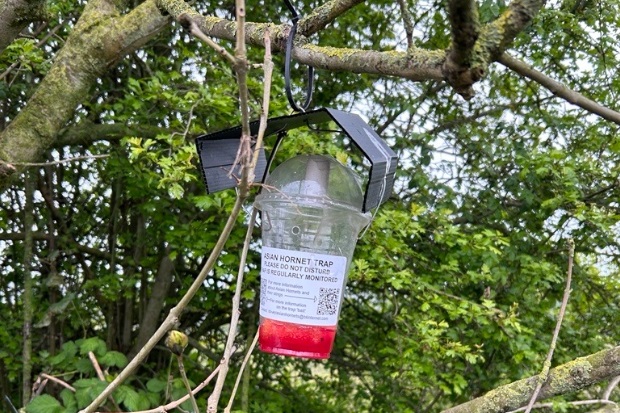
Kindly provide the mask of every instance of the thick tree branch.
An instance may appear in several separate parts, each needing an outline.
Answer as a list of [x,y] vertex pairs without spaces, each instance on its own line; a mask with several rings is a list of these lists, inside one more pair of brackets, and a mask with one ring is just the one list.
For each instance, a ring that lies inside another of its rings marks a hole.
[[[550,370],[547,382],[543,386],[537,399],[541,400],[583,389],[598,382],[610,379],[620,374],[620,346],[604,350],[586,357],[579,358]],[[502,413],[517,409],[527,403],[538,381],[538,375],[529,378],[517,381],[497,388],[478,398],[458,406],[446,410],[441,413]]]
[[[202,16],[182,0],[147,0],[123,17],[112,0],[94,0],[88,3],[71,35],[57,56],[52,67],[26,106],[0,135],[0,160],[4,161],[4,166],[0,165],[0,188],[6,187],[12,177],[24,168],[10,169],[7,164],[36,162],[45,151],[59,143],[58,133],[72,117],[76,108],[87,96],[97,79],[124,56],[140,47],[167,24],[171,18],[178,19],[184,14],[207,35],[226,40],[235,40],[236,30],[235,22],[213,17]],[[406,52],[368,50],[324,47],[309,44],[306,37],[298,35],[292,55],[299,63],[327,70],[395,76],[415,81],[444,80],[446,51],[411,48]],[[471,84],[482,78],[489,63],[499,56],[542,6],[544,0],[515,0],[499,18],[481,29],[471,57],[466,53],[453,56],[454,62],[465,62],[469,67],[456,68],[453,73],[461,73],[449,83],[468,98]],[[299,23],[300,33],[313,34],[362,0],[331,0]],[[243,33],[247,44],[264,47],[266,30],[274,52],[282,50],[291,26],[245,22]],[[467,20],[475,26],[475,11],[469,2],[459,3],[454,1],[454,12],[464,9],[471,18]],[[165,18],[159,9],[163,10],[171,16]],[[50,95],[54,100],[54,105],[49,104]]]
[[484,27],[481,37],[485,39],[483,45],[490,55],[492,60],[496,60],[512,43],[517,35],[530,23],[546,2],[546,0],[513,0],[510,4],[505,12],[498,18]]
[[[525,28],[544,5],[545,0],[514,0],[499,18],[481,28],[478,36],[477,23],[477,15],[474,9],[475,3],[469,0],[451,0],[450,7],[453,41],[454,46],[450,50],[450,61],[445,68],[446,79],[466,100],[474,95],[471,86],[486,75],[489,64],[498,59],[502,54],[512,43],[517,34]],[[468,36],[477,36],[477,41],[473,48],[470,46]],[[462,13],[466,18],[460,18],[458,13]],[[458,51],[460,47],[464,51]]]
[[560,97],[568,102],[580,107],[607,120],[620,125],[620,113],[605,107],[568,88],[564,85],[539,72],[523,62],[504,53],[497,61],[522,76],[530,79],[536,82],[550,91],[556,96]]
[[[418,48],[410,49],[407,53],[394,51],[382,52],[358,49],[325,47],[309,44],[304,36],[298,35],[292,55],[297,62],[319,68],[328,70],[396,76],[416,81],[427,80],[442,80],[443,76],[441,68],[445,58],[445,51],[431,51]],[[181,0],[158,0],[158,4],[177,21],[183,21],[186,25],[188,20],[194,23],[205,35],[231,41],[235,40],[236,27],[234,22],[219,18],[201,15]],[[245,39],[247,44],[257,46],[264,47],[265,32],[268,32],[273,51],[283,51],[290,26],[247,22],[245,26]],[[300,26],[314,15],[300,21]],[[327,18],[322,22],[329,23]]]
[[44,17],[46,13],[46,2],[43,0],[0,0],[0,53],[11,43],[28,24]]
[[477,3],[473,0],[451,0],[448,4],[448,13],[451,25],[452,43],[447,54],[445,62],[443,66],[443,72],[448,82],[455,87],[456,91],[465,97],[469,97],[473,96],[472,84],[479,79],[473,79],[470,69],[473,50],[479,35],[480,29],[480,25],[478,17]]
[[[87,4],[75,28],[56,58],[52,67],[25,107],[0,135],[0,159],[11,165],[36,161],[44,152],[56,143],[58,133],[72,117],[77,106],[87,97],[97,78],[101,76],[121,57],[139,47],[169,21],[158,12],[153,2],[145,2],[124,17],[119,17],[118,12],[113,4],[105,0],[93,0]],[[13,169],[0,165],[0,188],[7,186],[11,177],[17,172],[21,172],[22,168]],[[50,105],[50,98],[55,102]]]

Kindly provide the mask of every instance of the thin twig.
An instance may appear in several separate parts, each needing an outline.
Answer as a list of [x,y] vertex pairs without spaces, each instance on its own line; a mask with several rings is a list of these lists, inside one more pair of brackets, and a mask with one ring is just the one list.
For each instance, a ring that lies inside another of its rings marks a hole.
[[608,385],[603,394],[602,399],[605,400],[609,400],[610,396],[613,391],[620,383],[620,376],[617,376],[611,380]]
[[224,47],[220,45],[204,34],[196,24],[188,18],[189,22],[190,33],[198,38],[215,50],[234,66],[235,62],[234,56],[227,51]]
[[241,254],[239,267],[236,284],[235,293],[232,302],[232,310],[231,321],[228,334],[227,341],[222,362],[222,372],[219,376],[214,389],[208,400],[208,406],[207,413],[216,412],[217,406],[228,370],[228,365],[231,354],[229,348],[232,349],[237,332],[237,328],[240,312],[240,306],[242,287],[246,265],[247,256],[257,214],[257,210],[254,209],[250,218],[243,247]]
[[257,343],[259,336],[259,331],[258,329],[254,336],[252,343],[248,349],[240,368],[238,375],[229,400],[228,404],[224,410],[224,413],[230,413],[234,400],[241,378],[247,364],[250,358]]
[[179,371],[183,382],[185,384],[188,394],[187,394],[191,401],[194,413],[199,413],[199,411],[196,400],[194,396],[185,371],[182,354],[178,355],[175,355],[177,359]]
[[[264,34],[265,50],[264,60],[263,64],[264,72],[263,95],[262,108],[259,123],[259,127],[256,142],[255,151],[252,160],[251,169],[252,177],[253,178],[255,168],[257,163],[260,150],[262,148],[264,136],[266,130],[269,111],[271,86],[272,82],[273,64],[271,49],[270,31],[267,29]],[[251,179],[250,182],[255,181]]]
[[561,83],[553,79],[534,69],[525,63],[504,53],[497,61],[523,77],[529,78],[547,89],[557,96],[589,112],[620,125],[620,113],[609,108],[605,107],[573,90],[570,89]]
[[53,376],[43,373],[41,373],[40,376],[45,379],[52,381],[66,388],[75,393],[76,392],[75,388],[64,381],[57,378]]
[[[93,366],[100,381],[104,382],[108,382],[107,381],[103,372],[94,353],[91,350],[88,354],[90,361]],[[120,411],[120,407],[116,402],[112,395],[111,394],[108,398],[108,399],[113,405],[116,409]]]
[[[153,409],[134,412],[135,413],[163,413],[167,412],[176,408],[188,400],[190,396],[187,394],[181,398],[162,406],[157,407]],[[210,382],[219,372],[222,366],[220,365],[214,369],[214,370],[204,381],[191,391],[191,394],[194,396],[210,383]],[[102,412],[95,412],[98,413],[104,413]],[[122,413],[120,412],[114,412],[117,413]]]
[[401,13],[406,34],[407,44],[408,49],[410,49],[414,46],[413,41],[413,33],[414,29],[413,20],[411,14],[408,9],[406,0],[398,0],[399,5],[401,10]]
[[[236,287],[228,336],[223,358],[224,365],[218,378],[214,389],[208,400],[207,413],[216,413],[220,396],[228,372],[230,355],[228,350],[234,342],[240,313],[239,311],[243,279],[246,261],[257,213],[254,209],[249,222],[243,249],[241,255]],[[237,78],[239,89],[239,97],[241,113],[242,145],[245,137],[250,137],[247,80],[247,62],[245,46],[245,5],[243,0],[236,0],[237,18],[237,45],[235,53]],[[265,77],[263,99],[263,107],[259,124],[259,131],[257,139],[256,148],[260,148],[265,130],[269,105],[272,67],[269,34],[265,36],[267,40],[265,55]],[[254,179],[257,153],[253,156],[245,158],[242,167],[242,182],[239,187],[241,193],[247,192]],[[243,186],[243,177],[248,186]]]
[[574,254],[574,241],[572,238],[568,240],[568,266],[566,284],[562,301],[557,320],[555,329],[552,338],[549,351],[543,365],[543,369],[538,378],[538,382],[530,401],[525,410],[525,413],[530,413],[534,405],[542,387],[548,377],[552,359],[555,349],[561,326],[566,310],[567,305],[571,290],[571,285]]
[[186,140],[192,122],[193,112],[196,107],[199,103],[200,99],[193,103],[193,104],[190,109],[188,116],[188,119],[183,133],[175,132],[171,133],[170,137],[172,138],[173,137],[177,135],[182,135],[184,140]]
[[92,351],[89,351],[88,354],[90,360],[95,370],[98,377],[100,381],[105,381],[105,377],[101,368],[96,358],[96,357]]

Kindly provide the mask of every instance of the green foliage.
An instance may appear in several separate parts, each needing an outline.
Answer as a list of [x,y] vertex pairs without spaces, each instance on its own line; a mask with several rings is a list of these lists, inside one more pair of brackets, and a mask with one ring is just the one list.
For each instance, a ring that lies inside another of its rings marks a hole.
[[65,411],[62,406],[56,399],[49,395],[44,394],[36,397],[30,402],[26,408],[26,413],[61,413]]
[[[362,114],[400,155],[395,194],[378,212],[356,248],[332,359],[324,363],[256,354],[251,363],[248,412],[439,411],[505,383],[537,373],[546,354],[564,284],[567,261],[566,238],[574,237],[577,251],[573,290],[554,363],[563,362],[618,342],[618,220],[620,145],[617,127],[566,104],[536,84],[494,66],[486,79],[476,86],[479,95],[466,103],[440,83],[415,84],[405,80],[318,70],[315,103]],[[26,406],[26,412],[75,412],[89,404],[106,383],[112,380],[132,356],[150,304],[164,297],[156,313],[160,322],[195,278],[221,231],[234,199],[234,191],[205,195],[192,138],[239,124],[238,93],[233,70],[214,52],[201,45],[175,25],[169,25],[140,50],[109,70],[61,133],[70,135],[76,125],[92,124],[92,135],[81,144],[55,148],[44,156],[48,161],[102,153],[109,157],[50,165],[37,170],[35,256],[32,265],[36,288],[33,372],[52,374],[77,388],[75,393],[52,384]],[[617,3],[569,1],[543,10],[527,31],[518,37],[513,53],[557,80],[612,108],[618,103]],[[228,327],[238,262],[249,214],[243,213],[212,273],[180,319],[178,328],[201,345],[189,345],[185,360],[191,383],[200,383],[217,366]],[[11,315],[0,319],[0,392],[19,394],[21,387],[21,317],[23,281],[23,188],[18,181],[0,196],[0,314]],[[48,30],[58,29],[43,48],[32,39],[17,39],[0,57],[0,73],[17,64],[0,82],[3,129],[30,97],[80,15],[82,4],[54,2]],[[395,2],[362,3],[315,36],[319,44],[381,50],[405,50],[400,9]],[[122,411],[152,409],[187,394],[167,351],[156,349],[148,361],[112,395]],[[367,178],[367,167],[359,151],[338,133],[299,130],[288,134],[276,156],[275,165],[297,154],[323,153],[332,155]],[[438,49],[450,46],[450,32],[444,3],[407,2],[415,25],[413,46]],[[258,321],[259,241],[252,241],[242,296],[238,347],[254,335]],[[270,115],[290,113],[282,88],[281,56],[277,55]],[[277,20],[282,14],[281,4],[248,3],[248,16]],[[263,79],[260,71],[252,68],[250,82],[252,118],[258,118]],[[506,9],[504,1],[481,1],[480,19],[489,22]],[[206,14],[230,15],[230,2],[195,3]],[[241,359],[234,356],[223,399],[227,399]],[[98,131],[109,125],[147,128],[109,135]],[[95,354],[107,382],[100,381],[87,354]],[[252,63],[262,62],[262,49],[249,48]],[[198,394],[198,405],[204,410],[208,391]],[[298,4],[307,15],[317,2]],[[559,412],[567,407],[562,397],[554,403]],[[292,80],[302,85],[302,66]],[[270,151],[275,139],[270,136],[265,143]],[[105,409],[116,409],[108,400]]]

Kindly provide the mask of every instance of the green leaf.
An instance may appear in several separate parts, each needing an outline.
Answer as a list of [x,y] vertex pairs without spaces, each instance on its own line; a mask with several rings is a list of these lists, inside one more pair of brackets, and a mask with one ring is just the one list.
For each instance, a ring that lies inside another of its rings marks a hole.
[[75,412],[78,410],[76,398],[74,393],[68,389],[63,389],[60,394],[60,398],[62,399],[63,404],[65,408],[63,413]]
[[183,196],[184,192],[183,186],[182,188],[181,185],[177,183],[172,183],[168,188],[168,192],[170,197],[174,199],[179,199]]
[[41,395],[34,398],[26,407],[26,413],[61,413],[63,410],[63,408],[59,401],[53,397],[49,395]]
[[89,352],[93,352],[96,356],[101,357],[106,353],[106,345],[104,341],[97,337],[93,337],[91,338],[85,339],[79,343],[80,354],[85,355]]
[[119,352],[113,351],[108,351],[104,356],[99,359],[99,362],[104,365],[110,367],[115,366],[121,368],[125,367],[128,362],[127,357],[123,354]]
[[167,386],[167,382],[156,378],[154,378],[149,380],[146,384],[147,389],[152,392],[155,393],[159,393],[163,391]]
[[130,411],[137,411],[147,409],[150,405],[146,396],[141,395],[130,387],[125,387],[125,391],[123,395],[122,402]]

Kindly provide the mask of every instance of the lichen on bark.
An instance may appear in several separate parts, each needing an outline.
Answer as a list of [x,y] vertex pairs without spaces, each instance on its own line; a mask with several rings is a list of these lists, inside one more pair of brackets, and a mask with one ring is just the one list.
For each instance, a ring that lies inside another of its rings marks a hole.
[[[620,346],[612,348],[604,350],[586,357],[579,358],[550,370],[548,379],[542,388],[538,398],[540,400],[558,395],[580,390],[598,382],[620,375]],[[500,413],[513,410],[526,405],[537,383],[538,376],[529,377],[497,388],[478,398],[446,410],[441,413]]]

